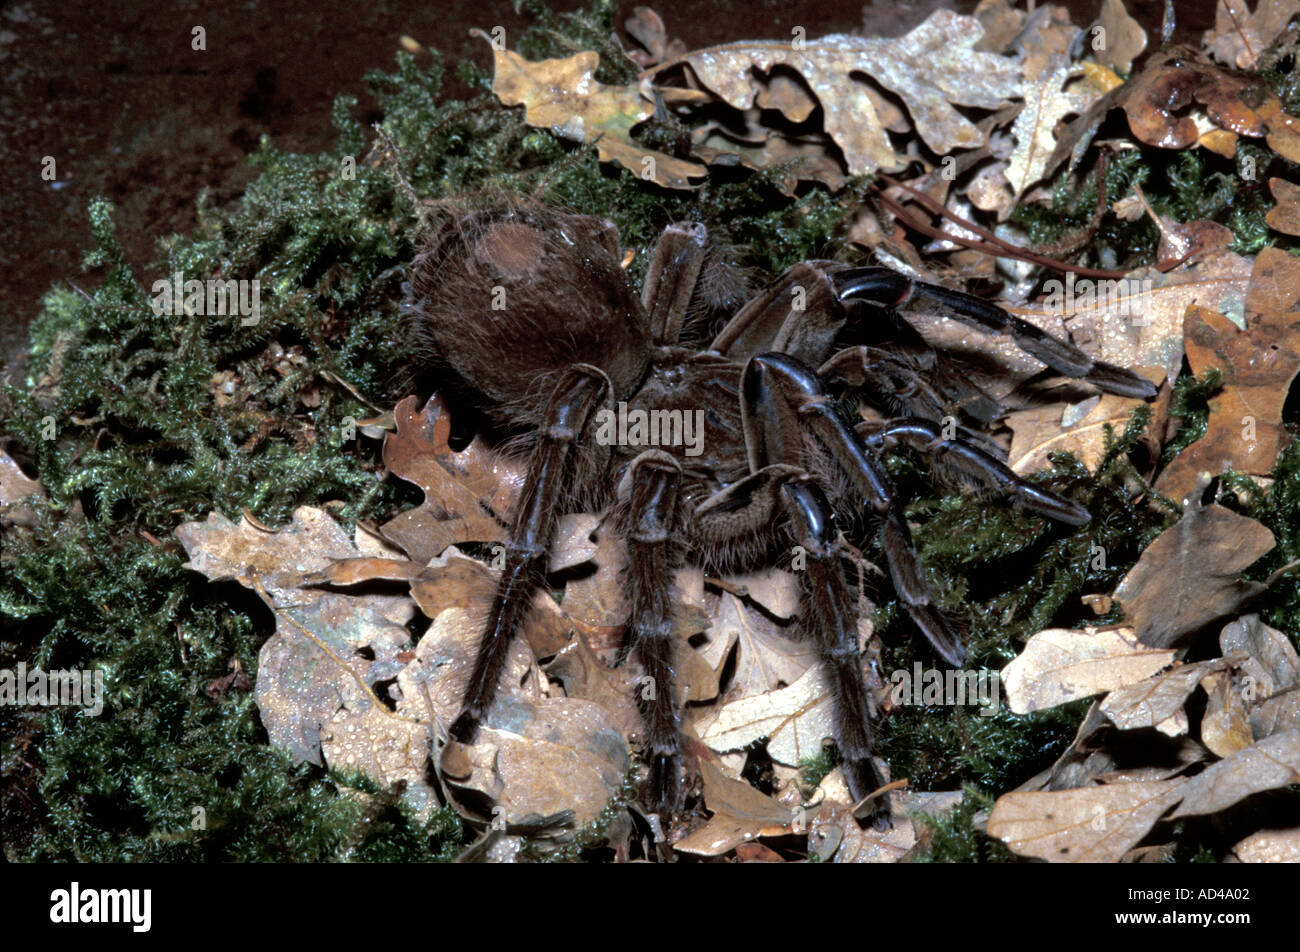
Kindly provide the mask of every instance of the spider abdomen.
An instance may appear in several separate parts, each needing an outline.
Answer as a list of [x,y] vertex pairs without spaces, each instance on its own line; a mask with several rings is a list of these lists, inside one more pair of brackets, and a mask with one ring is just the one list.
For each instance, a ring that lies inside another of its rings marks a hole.
[[445,226],[416,258],[412,266],[410,307],[414,318],[413,331],[431,358],[448,365],[470,386],[498,406],[517,407],[522,417],[548,393],[558,370],[573,364],[591,364],[607,374],[616,397],[627,398],[643,377],[652,356],[646,317],[616,257],[617,243],[607,225],[597,219],[528,207],[474,211]]

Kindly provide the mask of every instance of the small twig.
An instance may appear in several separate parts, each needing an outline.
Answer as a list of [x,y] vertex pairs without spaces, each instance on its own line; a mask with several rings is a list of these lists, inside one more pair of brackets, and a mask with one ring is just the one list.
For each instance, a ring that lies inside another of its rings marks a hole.
[[1237,19],[1231,5],[1224,0],[1220,0],[1224,7],[1226,9],[1235,29],[1242,41],[1248,55],[1249,55],[1252,69],[1257,68],[1257,57],[1250,45],[1249,41]]
[[948,240],[990,255],[1004,257],[1008,256],[1064,273],[1073,273],[1090,278],[1124,278],[1127,272],[1082,267],[1029,251],[1005,241],[983,227],[952,212],[926,194],[881,172],[878,178],[909,193],[928,210],[952,221],[982,238],[984,242],[974,242],[930,226],[925,227],[905,213],[899,216],[901,208],[881,192],[879,197],[893,213],[911,227],[940,240]]

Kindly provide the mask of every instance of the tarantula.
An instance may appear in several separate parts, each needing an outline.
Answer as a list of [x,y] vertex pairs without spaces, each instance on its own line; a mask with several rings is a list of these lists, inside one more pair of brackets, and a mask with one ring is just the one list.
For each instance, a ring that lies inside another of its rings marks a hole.
[[[873,761],[867,690],[835,513],[865,512],[876,523],[894,590],[939,657],[960,665],[964,647],[951,621],[935,606],[896,493],[878,454],[900,445],[913,448],[1032,512],[1076,527],[1090,521],[1086,508],[1017,477],[970,429],[948,433],[940,423],[959,403],[976,422],[996,403],[971,399],[976,387],[939,371],[936,355],[898,313],[919,305],[984,331],[1009,335],[1021,349],[1057,371],[1113,393],[1146,399],[1156,394],[1150,382],[1122,368],[1094,361],[1076,348],[983,300],[880,268],[813,260],[797,264],[737,311],[704,346],[683,346],[710,311],[715,248],[702,224],[672,223],[658,239],[639,300],[621,269],[619,239],[612,223],[529,204],[467,212],[439,232],[414,261],[408,290],[413,332],[450,387],[470,396],[529,456],[526,481],[510,527],[502,573],[451,738],[470,744],[494,699],[509,648],[544,578],[548,547],[561,512],[611,510],[607,522],[628,546],[626,642],[658,689],[638,698],[649,772],[645,799],[651,810],[671,815],[679,806],[683,767],[670,626],[672,572],[684,559],[717,573],[761,568],[803,547],[801,635],[815,640],[834,689],[834,736],[849,791],[857,802],[883,785]],[[650,447],[598,438],[597,418],[613,404],[630,413],[703,412],[703,440]],[[876,424],[852,421],[844,411],[847,398],[865,398],[911,414]]]

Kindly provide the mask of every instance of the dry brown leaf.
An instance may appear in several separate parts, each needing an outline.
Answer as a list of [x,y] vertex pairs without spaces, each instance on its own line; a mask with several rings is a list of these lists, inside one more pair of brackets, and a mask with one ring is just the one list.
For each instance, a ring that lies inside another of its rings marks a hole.
[[779,836],[791,833],[796,817],[790,809],[741,780],[729,776],[707,759],[700,759],[699,764],[705,806],[714,814],[706,825],[673,844],[676,851],[705,856],[718,856],[761,836]]
[[1015,852],[1054,861],[1118,861],[1176,804],[1168,819],[1220,812],[1251,795],[1300,781],[1300,729],[1271,737],[1214,764],[1192,778],[1120,783],[1049,792],[1014,792],[998,798],[988,824],[988,834],[1003,840]]
[[1019,92],[1020,68],[1012,59],[973,50],[983,31],[977,20],[940,9],[921,25],[899,39],[869,39],[848,35],[835,35],[796,44],[789,41],[746,41],[694,51],[657,69],[687,63],[703,85],[734,109],[747,110],[754,106],[762,76],[783,65],[801,74],[824,109],[826,131],[842,150],[850,175],[903,168],[907,160],[895,152],[866,85],[852,74],[864,74],[902,99],[920,136],[935,153],[943,154],[984,145],[984,135],[954,105],[996,110]]
[[1248,655],[1231,687],[1247,708],[1252,737],[1256,740],[1300,727],[1300,657],[1285,634],[1264,624],[1257,615],[1251,614],[1226,625],[1220,635],[1220,646],[1224,652],[1245,651]]
[[445,403],[436,395],[418,412],[414,396],[403,399],[393,411],[397,430],[386,437],[383,451],[384,463],[396,475],[421,487],[426,497],[421,506],[398,515],[380,529],[385,538],[400,546],[415,561],[422,564],[439,555],[448,545],[470,542],[503,542],[507,534],[500,520],[507,517],[522,486],[524,469],[521,463],[493,454],[478,436],[462,453],[454,453],[448,446],[451,424]]
[[[631,762],[626,743],[604,708],[588,699],[546,697],[547,681],[537,669],[530,649],[519,640],[512,643],[496,699],[484,718],[474,745],[449,744],[437,760],[446,780],[455,787],[476,791],[494,803],[493,818],[512,824],[573,809],[575,826],[591,821],[617,791]],[[415,657],[397,677],[401,695],[397,709],[440,725],[450,724],[459,712],[465,686],[472,669],[481,632],[480,618],[460,608],[448,608],[435,618],[417,646]]]
[[[1239,660],[1244,660],[1244,654],[1179,666],[1170,671],[1114,690],[1101,703],[1101,712],[1122,731],[1157,727],[1180,714],[1189,695],[1206,676],[1223,670]],[[1179,723],[1182,730],[1164,730],[1171,735],[1184,732],[1186,721]]]
[[[449,607],[462,608],[477,621],[481,633],[486,623],[501,573],[481,562],[463,557],[455,547],[449,547],[440,557],[430,562],[411,583],[411,594],[426,617],[432,620]],[[534,597],[534,603],[522,626],[522,631],[534,654],[542,658],[553,655],[570,642],[574,629],[574,623],[549,593],[539,592]]]
[[1260,739],[1300,728],[1300,687],[1293,687],[1259,703],[1251,710],[1250,719],[1252,732],[1255,737]]
[[1245,0],[1215,0],[1215,27],[1204,35],[1203,42],[1211,55],[1220,62],[1241,69],[1256,69],[1258,58],[1285,27],[1293,15],[1300,12],[1300,0],[1257,0],[1255,11],[1250,11]]
[[1001,671],[1001,680],[1009,707],[1017,715],[1052,707],[1078,699],[1113,690],[1144,679],[1173,663],[1174,651],[1153,648],[1140,644],[1132,627],[1118,627],[1092,630],[1048,629],[1031,636],[1021,654]]
[[565,587],[564,608],[573,619],[587,628],[602,630],[605,636],[591,645],[598,655],[603,655],[611,646],[617,648],[621,641],[621,631],[627,620],[630,609],[626,602],[622,577],[626,561],[626,548],[611,530],[603,529],[596,533],[595,573],[570,580]]
[[624,21],[624,27],[631,38],[642,46],[646,52],[634,49],[628,51],[628,56],[644,69],[668,59],[686,53],[686,45],[679,39],[669,39],[665,25],[659,14],[651,8],[644,6],[636,6],[633,11],[633,16]]
[[1208,767],[1199,774],[1185,782],[1181,803],[1170,819],[1193,815],[1217,813],[1256,793],[1300,782],[1300,729],[1271,736]]
[[824,778],[812,800],[819,806],[808,810],[809,851],[821,859],[837,863],[895,863],[904,858],[917,843],[917,828],[911,817],[896,811],[892,814],[892,826],[886,830],[878,830],[869,825],[863,828],[853,816],[849,794],[840,769],[835,769]]
[[601,161],[616,161],[636,175],[668,188],[692,188],[691,179],[704,176],[706,167],[640,146],[631,137],[632,128],[654,115],[654,105],[643,98],[636,86],[606,86],[593,78],[600,61],[597,53],[583,50],[572,57],[531,62],[495,43],[480,31],[471,31],[492,43],[494,63],[493,91],[505,106],[525,105],[525,123],[548,130],[557,136],[596,146]]
[[600,705],[608,714],[612,725],[629,740],[641,730],[641,719],[635,703],[636,693],[644,687],[637,682],[641,671],[630,664],[615,668],[606,664],[595,655],[584,636],[580,633],[545,666],[547,676],[562,683],[566,697],[586,699]]
[[1269,183],[1271,194],[1278,204],[1266,213],[1266,221],[1272,229],[1289,235],[1300,236],[1300,186],[1279,178],[1270,178]]
[[1254,81],[1220,70],[1191,49],[1176,47],[1152,55],[1128,81],[1100,99],[1062,131],[1046,167],[1048,175],[1069,157],[1072,167],[1079,162],[1104,118],[1114,108],[1124,108],[1132,134],[1141,142],[1167,149],[1184,149],[1198,142],[1204,132],[1199,126],[1193,107],[1203,108],[1209,123],[1240,136],[1259,137],[1267,135],[1270,147],[1284,155],[1300,138],[1300,121],[1283,113],[1278,97]]
[[710,165],[729,167],[739,165],[756,170],[770,170],[778,176],[779,187],[784,194],[794,197],[801,181],[818,181],[837,191],[847,180],[835,150],[822,135],[809,135],[793,138],[781,131],[762,129],[758,124],[762,112],[756,108],[745,112],[741,120],[747,130],[754,130],[754,138],[748,139],[736,130],[737,122],[710,122],[692,131],[693,154]]
[[[1004,420],[1013,433],[1007,464],[1013,471],[1023,475],[1052,467],[1049,455],[1054,452],[1071,452],[1090,470],[1096,469],[1106,451],[1107,427],[1115,438],[1124,432],[1135,409],[1140,406],[1153,406],[1154,418],[1159,419],[1166,412],[1172,390],[1164,388],[1154,406],[1145,401],[1106,394],[1091,398],[1080,406],[1053,404],[1007,413]],[[1137,371],[1159,387],[1165,380],[1164,370],[1139,367]],[[1159,447],[1155,442],[1157,427],[1152,425],[1142,439],[1154,457],[1158,455]]]
[[1300,656],[1285,634],[1263,623],[1258,614],[1249,614],[1226,625],[1220,634],[1219,645],[1225,655],[1235,651],[1245,651],[1249,657],[1241,666],[1243,676],[1246,680],[1242,688],[1251,695],[1245,700],[1266,699],[1300,685]]
[[1216,505],[1189,508],[1180,520],[1154,540],[1117,588],[1114,596],[1122,602],[1126,619],[1136,627],[1140,641],[1154,647],[1174,647],[1184,638],[1208,624],[1236,614],[1245,602],[1266,589],[1267,585],[1243,580],[1239,574],[1275,546],[1273,535],[1263,524]]
[[1232,853],[1240,862],[1263,863],[1300,863],[1300,827],[1284,830],[1262,830],[1244,839],[1233,847]]
[[1024,17],[1024,22],[1016,39],[1016,47],[1023,55],[1023,74],[1026,81],[1033,82],[1042,78],[1070,58],[1069,53],[1081,31],[1071,22],[1069,11],[1062,5],[1044,5],[1031,10]]
[[1121,783],[1058,791],[1008,793],[997,799],[987,826],[988,835],[1001,840],[1014,852],[1055,862],[1115,862],[1121,859],[1179,799],[1186,780],[1169,780],[1141,783]]
[[998,53],[1007,51],[1011,44],[1022,31],[1026,16],[1025,12],[1012,7],[1007,0],[981,0],[972,14],[979,21],[983,29],[983,35],[975,49]]
[[1223,374],[1223,389],[1211,401],[1207,433],[1176,457],[1156,481],[1157,490],[1179,499],[1192,492],[1202,471],[1217,475],[1229,468],[1256,475],[1269,474],[1281,449],[1290,441],[1281,417],[1291,384],[1300,370],[1300,307],[1297,303],[1297,291],[1300,287],[1300,262],[1279,249],[1265,247],[1257,257],[1246,302],[1247,324],[1243,332],[1219,315],[1199,307],[1189,308],[1185,331],[1186,358],[1197,376],[1217,367]]
[[1226,757],[1249,746],[1255,742],[1248,715],[1241,693],[1234,684],[1230,673],[1221,672],[1210,675],[1200,683],[1208,697],[1208,703],[1201,721],[1200,732],[1201,741],[1217,756]]
[[1098,42],[1101,48],[1093,50],[1096,59],[1107,66],[1124,73],[1130,70],[1134,59],[1144,50],[1147,44],[1146,34],[1138,23],[1127,11],[1122,0],[1103,0],[1097,23],[1105,32],[1099,35],[1089,30],[1090,39]]

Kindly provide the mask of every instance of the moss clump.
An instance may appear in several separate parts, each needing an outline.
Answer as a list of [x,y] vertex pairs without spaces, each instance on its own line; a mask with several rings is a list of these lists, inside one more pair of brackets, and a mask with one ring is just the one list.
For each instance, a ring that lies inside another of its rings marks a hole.
[[975,827],[974,820],[977,814],[991,812],[994,798],[969,785],[964,788],[963,800],[958,806],[937,818],[921,812],[915,815],[923,831],[922,836],[927,845],[913,857],[913,862],[1015,862],[1018,858],[999,842],[988,837]]

